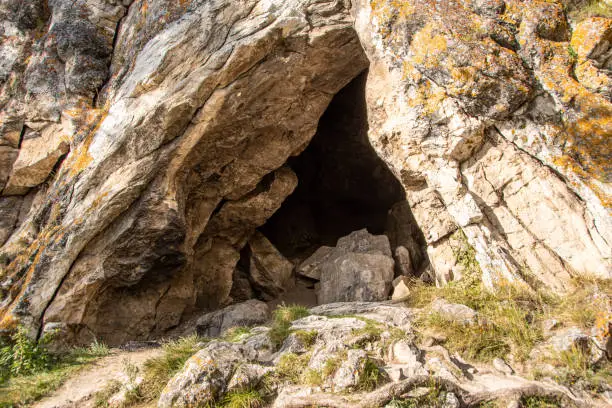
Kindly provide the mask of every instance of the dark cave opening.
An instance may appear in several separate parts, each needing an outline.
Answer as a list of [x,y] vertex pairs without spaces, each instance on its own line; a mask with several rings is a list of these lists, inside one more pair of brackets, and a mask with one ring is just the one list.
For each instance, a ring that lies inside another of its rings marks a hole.
[[[364,71],[335,95],[320,120],[316,134],[302,153],[289,159],[287,164],[298,176],[298,186],[277,211],[259,230],[295,267],[322,246],[336,246],[338,239],[365,228],[372,234],[389,236],[392,251],[401,244],[410,249],[411,270],[417,275],[426,261],[424,240],[407,204],[404,189],[399,181],[371,146],[368,137],[368,121],[365,91],[368,71]],[[232,295],[233,300],[243,300],[253,296],[277,304],[281,302],[295,303],[313,306],[317,301],[314,291],[316,281],[300,276],[294,276],[294,284],[278,297],[259,289],[249,272],[251,255],[248,244],[241,254],[241,259],[234,273]],[[398,266],[396,261],[396,276],[404,272]]]
[[301,258],[323,245],[334,246],[338,239],[355,231],[366,227],[371,234],[385,234],[388,212],[393,204],[405,200],[405,193],[401,184],[375,152],[368,140],[368,124],[365,91],[367,72],[366,70],[335,95],[319,122],[318,130],[309,145],[299,156],[291,158],[287,163],[298,175],[299,184],[294,192],[261,230],[287,258]]

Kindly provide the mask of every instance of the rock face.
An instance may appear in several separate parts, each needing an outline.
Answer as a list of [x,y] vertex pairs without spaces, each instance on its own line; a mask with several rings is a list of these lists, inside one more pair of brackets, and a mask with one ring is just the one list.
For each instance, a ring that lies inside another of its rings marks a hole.
[[[373,299],[388,295],[394,254],[401,274],[418,276],[428,263],[438,285],[461,277],[465,271],[453,242],[461,231],[488,286],[507,281],[527,281],[561,292],[569,286],[571,276],[611,277],[610,163],[612,114],[610,98],[610,19],[594,18],[583,21],[570,32],[561,4],[551,2],[496,1],[454,2],[370,0],[208,1],[7,0],[0,4],[3,37],[0,46],[0,254],[0,329],[9,329],[24,323],[35,336],[47,324],[62,323],[76,343],[98,338],[114,343],[160,335],[196,314],[227,306],[240,254],[258,228],[275,213],[300,182],[286,162],[306,149],[331,98],[369,66],[366,91],[369,142],[406,190],[406,202],[394,209],[389,231],[394,251],[371,255],[350,249],[320,280],[335,274],[344,281],[331,291],[322,290],[324,301],[343,299],[339,293],[363,277],[364,264],[381,285],[358,299]],[[287,274],[288,263],[272,274],[265,262],[255,269],[271,297]],[[403,218],[413,220],[409,233],[396,227]]]

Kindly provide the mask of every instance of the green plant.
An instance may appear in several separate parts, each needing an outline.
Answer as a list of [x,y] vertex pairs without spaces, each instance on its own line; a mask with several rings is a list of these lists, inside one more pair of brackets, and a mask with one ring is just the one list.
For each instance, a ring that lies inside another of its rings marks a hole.
[[310,313],[307,308],[297,305],[284,306],[284,305],[277,308],[274,312],[272,326],[269,331],[268,335],[274,347],[279,348],[292,331],[290,329],[292,321],[308,316]]
[[38,342],[29,338],[26,329],[20,326],[7,342],[0,349],[0,382],[5,381],[12,376],[21,376],[31,374],[37,371],[43,371],[48,369],[52,362],[52,358],[47,349],[47,345],[51,338],[50,336],[45,336]]
[[281,356],[276,367],[276,376],[278,380],[297,384],[301,382],[301,377],[307,366],[310,359],[310,353],[299,355],[292,353],[287,353]]
[[568,53],[572,59],[576,60],[578,57],[578,55],[571,45],[572,44],[568,44],[567,49]]
[[556,408],[561,406],[560,401],[553,398],[548,397],[536,396],[529,396],[523,397],[520,401],[521,407],[526,408]]
[[441,408],[445,405],[442,397],[444,392],[438,383],[433,378],[428,385],[426,393],[417,397],[401,399],[394,399],[388,404],[392,408],[418,408],[422,407],[435,408]]
[[356,317],[356,318],[365,322],[365,326],[362,328],[353,329],[351,333],[359,340],[352,346],[357,347],[362,347],[365,343],[379,340],[383,331],[383,329],[379,323],[371,319],[360,317]]
[[309,368],[303,373],[302,378],[302,383],[312,386],[320,386],[323,382],[324,380],[321,373],[315,369],[311,369]]
[[238,326],[240,327],[234,327],[229,329],[225,332],[223,336],[223,340],[230,342],[237,342],[242,340],[246,338],[250,335],[251,329],[248,327]]
[[114,395],[121,389],[121,383],[116,380],[110,380],[103,389],[99,391],[94,394],[94,406],[97,408],[104,408],[108,407],[108,400]]
[[311,347],[315,342],[319,333],[315,330],[308,331],[300,330],[299,330],[294,332],[294,333],[300,342],[306,347]]
[[199,348],[199,344],[205,340],[195,335],[190,336],[167,342],[162,346],[163,350],[163,355],[149,359],[145,362],[143,372],[143,380],[139,387],[139,392],[143,400],[152,400],[158,397],[166,384],[171,378],[175,374],[183,367],[185,363]]
[[219,406],[225,408],[260,408],[264,406],[264,400],[259,391],[252,389],[248,390],[240,391],[233,391],[226,394],[220,402]]
[[[324,378],[327,378],[335,374],[335,373],[340,366],[343,358],[342,357],[338,355],[338,356],[331,357],[326,360],[324,365],[322,369],[322,374]],[[346,356],[343,357],[346,358]]]
[[383,378],[382,374],[377,365],[371,360],[367,359],[364,365],[363,370],[359,378],[359,382],[357,388],[363,391],[372,391],[382,382]]
[[101,356],[108,353],[108,348],[98,343],[89,347],[72,349],[68,352],[54,355],[48,352],[46,346],[51,337],[45,336],[41,341],[36,342],[28,338],[23,329],[19,329],[1,348],[0,355],[3,379],[0,383],[0,408],[13,408],[25,406],[41,398],[59,387],[65,380],[88,364]]

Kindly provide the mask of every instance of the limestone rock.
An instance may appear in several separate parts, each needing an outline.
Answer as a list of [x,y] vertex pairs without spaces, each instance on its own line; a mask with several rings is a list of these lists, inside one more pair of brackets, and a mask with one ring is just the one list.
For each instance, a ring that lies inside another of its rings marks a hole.
[[364,373],[365,365],[368,359],[367,354],[364,350],[357,349],[348,351],[346,360],[341,365],[336,372],[332,381],[334,392],[341,392],[355,389],[358,385],[361,377]]
[[440,314],[445,319],[458,323],[471,324],[476,322],[477,312],[465,305],[451,303],[441,298],[437,298],[431,304],[431,310],[436,313]]
[[322,246],[315,251],[310,257],[305,260],[297,267],[296,272],[303,276],[313,279],[317,280],[321,280],[321,265],[329,260],[331,256],[337,253],[334,247]]
[[347,301],[368,301],[385,300],[389,294],[394,273],[394,262],[391,256],[391,252],[388,238],[384,235],[376,236],[363,229],[352,233],[339,239],[336,247],[322,247],[300,265],[297,270],[302,275],[321,280],[317,295],[319,304]]
[[576,327],[571,327],[556,334],[548,340],[555,352],[560,352],[567,351],[574,347],[585,350],[588,350],[589,344],[589,336],[580,329]]
[[274,297],[283,292],[288,284],[292,274],[293,268],[293,264],[284,257],[263,234],[256,232],[250,239],[248,244],[250,249],[250,262],[249,275],[253,282],[255,287],[272,297]]
[[[364,250],[360,233],[338,243],[350,274],[357,280],[376,271],[375,288],[356,298],[383,299],[388,295],[387,265],[395,254],[399,273],[428,274],[439,286],[473,273],[458,262],[451,238],[460,229],[473,253],[477,273],[488,288],[522,280],[526,268],[533,284],[561,293],[569,289],[571,277],[594,275],[604,280],[612,277],[611,168],[610,19],[588,17],[571,31],[559,2],[487,1],[453,2],[379,0],[205,1],[5,0],[0,6],[0,187],[24,201],[15,224],[15,211],[3,209],[1,258],[12,261],[0,272],[0,330],[23,324],[35,336],[46,323],[63,323],[73,341],[87,344],[94,337],[112,344],[163,335],[194,314],[214,311],[231,303],[234,270],[249,239],[281,206],[299,182],[287,165],[308,146],[332,97],[368,68],[362,121],[368,121],[364,138],[405,189],[406,199],[389,214],[391,246],[367,238]],[[34,206],[21,196],[29,190],[38,195]],[[355,266],[360,263],[368,265],[367,273]]]
[[393,280],[393,289],[392,300],[402,300],[407,299],[410,295],[410,291],[409,286],[410,282],[409,279],[404,276],[400,276]]
[[265,323],[269,318],[270,312],[266,303],[253,299],[224,308],[217,311],[206,314],[196,319],[195,322],[187,324],[187,330],[191,330],[192,325],[198,335],[206,337],[217,337],[224,333],[227,329],[238,327],[248,327]]
[[317,298],[319,304],[347,301],[373,301],[384,300],[389,296],[394,273],[394,260],[388,256],[379,254],[357,253],[347,253],[323,265],[319,290]]
[[182,370],[171,379],[163,390],[158,402],[158,408],[186,407],[202,405],[213,402],[222,395],[234,372],[234,365],[243,359],[239,346],[226,343],[212,342],[205,348],[199,351],[188,360]]

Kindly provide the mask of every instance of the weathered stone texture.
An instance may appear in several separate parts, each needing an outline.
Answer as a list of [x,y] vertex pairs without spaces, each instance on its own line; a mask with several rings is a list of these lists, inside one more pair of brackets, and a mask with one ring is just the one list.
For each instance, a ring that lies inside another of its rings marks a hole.
[[[62,323],[77,342],[97,337],[112,343],[162,334],[193,315],[232,303],[232,278],[242,249],[300,183],[286,161],[304,151],[332,97],[369,66],[366,93],[370,143],[404,187],[407,200],[392,209],[388,230],[394,252],[364,253],[347,246],[347,268],[358,278],[366,258],[379,257],[385,276],[375,298],[387,297],[394,274],[420,275],[428,264],[438,285],[461,277],[467,272],[457,262],[452,235],[462,232],[472,248],[484,282],[492,287],[503,281],[534,281],[560,292],[570,285],[570,277],[584,275],[611,278],[612,219],[610,198],[612,113],[610,98],[610,19],[588,18],[570,31],[560,3],[531,1],[331,0],[256,1],[198,0],[77,0],[31,1],[4,0],[0,5],[0,207],[1,219],[0,329],[25,323],[35,335],[45,324]],[[286,263],[275,277],[256,268],[260,286],[278,293],[290,270]],[[318,280],[321,272],[315,264],[311,269],[298,268],[297,272]],[[408,233],[397,225],[419,226]]]

